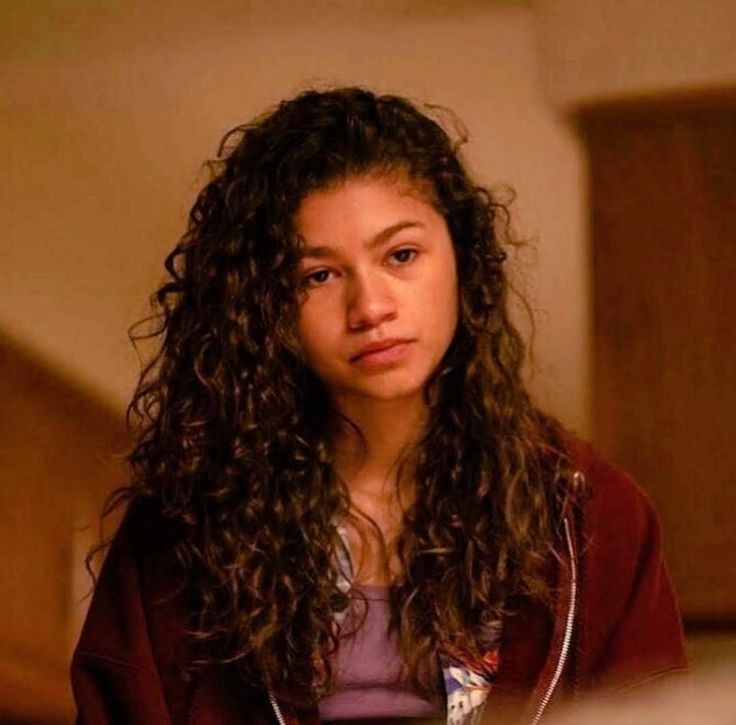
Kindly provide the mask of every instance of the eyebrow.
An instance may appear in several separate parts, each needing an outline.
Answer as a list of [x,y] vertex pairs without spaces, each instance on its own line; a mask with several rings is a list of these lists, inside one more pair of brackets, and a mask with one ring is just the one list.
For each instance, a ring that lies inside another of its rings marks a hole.
[[[384,243],[394,235],[403,230],[409,228],[424,228],[424,224],[418,221],[407,220],[403,220],[387,227],[379,232],[371,239],[364,243],[364,248],[369,251],[374,249]],[[331,247],[324,245],[318,246],[310,246],[303,248],[302,257],[319,258],[323,258],[337,255],[337,250]]]

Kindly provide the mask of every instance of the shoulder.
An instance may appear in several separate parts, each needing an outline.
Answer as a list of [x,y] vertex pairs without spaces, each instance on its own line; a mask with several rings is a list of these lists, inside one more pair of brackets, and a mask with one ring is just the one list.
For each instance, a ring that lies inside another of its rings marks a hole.
[[176,544],[181,536],[178,524],[162,514],[159,507],[153,503],[144,501],[135,501],[128,506],[118,530],[112,542],[105,566],[109,568],[109,577],[126,584],[140,601],[151,635],[157,635],[159,621],[180,614],[184,578],[176,556]]
[[584,478],[584,494],[578,510],[579,584],[579,615],[578,674],[582,682],[589,684],[625,686],[686,666],[680,614],[664,560],[659,519],[649,497],[631,476],[602,457],[591,444],[577,440],[570,449],[574,463]]
[[574,466],[581,476],[580,507],[583,513],[583,523],[588,533],[616,533],[617,537],[630,536],[637,538],[653,526],[659,525],[652,501],[648,495],[630,474],[608,460],[588,441],[570,437],[568,444],[568,449]]
[[608,602],[612,608],[626,606],[628,593],[642,583],[638,580],[650,571],[654,576],[663,562],[660,521],[650,497],[629,473],[604,458],[593,445],[586,441],[576,440],[571,450],[574,463],[581,476],[581,489],[577,509],[577,541],[581,566],[582,586],[586,588],[587,601]]
[[[189,613],[173,566],[172,527],[152,506],[135,503],[129,506],[107,552],[74,654],[72,664],[72,677],[79,706],[86,706],[89,691],[95,690],[99,682],[113,681],[126,691],[143,687],[141,705],[159,713],[184,701],[186,686],[181,678],[182,666],[187,657],[187,626]],[[164,705],[164,696],[169,705]]]
[[[129,643],[117,640],[113,643],[110,638],[145,630],[151,616],[157,609],[157,604],[175,589],[172,527],[148,504],[133,502],[128,507],[114,536],[109,544],[95,588],[79,646],[91,652],[106,651],[114,644],[124,650]],[[122,622],[136,626],[128,628],[120,627]]]
[[163,514],[159,505],[152,501],[135,499],[128,504],[112,543],[115,546],[126,549],[129,553],[138,556],[147,556],[163,553],[175,540],[175,524]]

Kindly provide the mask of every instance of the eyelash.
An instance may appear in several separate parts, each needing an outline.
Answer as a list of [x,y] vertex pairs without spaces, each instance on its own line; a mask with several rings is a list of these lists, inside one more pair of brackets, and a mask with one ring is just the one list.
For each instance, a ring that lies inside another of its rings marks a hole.
[[[319,286],[325,283],[327,279],[320,282],[313,280],[318,275],[320,275],[331,272],[327,269],[319,269],[305,276],[302,281],[305,287]],[[403,262],[398,262],[398,266],[405,266],[415,259],[420,251],[413,248],[404,247],[404,248],[397,249],[390,253],[389,257],[404,253],[412,253],[409,259]]]

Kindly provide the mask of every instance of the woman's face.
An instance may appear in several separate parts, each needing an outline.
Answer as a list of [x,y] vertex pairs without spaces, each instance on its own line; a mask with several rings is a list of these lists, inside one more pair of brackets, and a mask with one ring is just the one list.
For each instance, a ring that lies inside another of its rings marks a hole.
[[408,180],[369,176],[351,178],[339,186],[310,194],[302,202],[295,217],[296,229],[304,241],[304,255],[300,262],[299,277],[303,292],[297,331],[309,367],[323,381],[334,400],[345,396],[387,401],[419,395],[450,344],[457,325],[458,297],[455,256],[445,220]]

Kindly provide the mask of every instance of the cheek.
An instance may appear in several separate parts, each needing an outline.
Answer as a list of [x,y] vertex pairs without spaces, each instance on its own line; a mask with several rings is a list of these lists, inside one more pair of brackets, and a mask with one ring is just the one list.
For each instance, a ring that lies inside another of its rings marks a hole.
[[300,313],[297,323],[297,335],[302,348],[305,354],[309,354],[312,347],[312,341],[317,335],[318,331],[314,329],[316,324],[316,319],[310,314],[309,310],[303,307]]
[[445,308],[447,311],[445,319],[445,342],[448,346],[456,331],[459,319],[459,303],[457,286],[453,285],[448,291]]
[[457,322],[459,314],[459,293],[455,258],[453,253],[446,260],[440,278],[436,280],[433,298],[435,306],[440,300],[442,304],[442,309],[446,310],[446,316],[448,324],[452,326],[453,330]]
[[307,362],[310,366],[328,354],[331,344],[330,326],[324,323],[329,317],[323,314],[313,305],[305,303],[301,310],[297,325],[297,335]]

